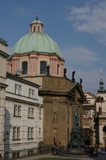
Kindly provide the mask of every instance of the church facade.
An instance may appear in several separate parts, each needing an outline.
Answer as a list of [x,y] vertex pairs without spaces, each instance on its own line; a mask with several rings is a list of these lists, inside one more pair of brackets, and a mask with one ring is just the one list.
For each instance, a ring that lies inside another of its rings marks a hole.
[[62,58],[60,50],[56,42],[52,39],[46,34],[44,32],[44,26],[42,22],[38,19],[37,15],[35,20],[30,24],[30,32],[24,36],[17,42],[13,48],[12,55],[8,60],[7,65],[7,70],[13,74],[17,74],[21,69],[21,73],[19,73],[19,76],[27,80],[40,85],[39,95],[43,97],[43,106],[42,104],[43,110],[43,140],[42,144],[45,146],[50,146],[54,144],[63,146],[67,146],[70,140],[70,136],[71,130],[73,126],[73,114],[75,109],[78,108],[78,112],[80,119],[79,125],[82,126],[82,104],[85,99],[81,84],[76,82],[74,76],[75,72],[73,72],[73,78],[69,80],[66,76],[66,70],[64,67],[64,59]]

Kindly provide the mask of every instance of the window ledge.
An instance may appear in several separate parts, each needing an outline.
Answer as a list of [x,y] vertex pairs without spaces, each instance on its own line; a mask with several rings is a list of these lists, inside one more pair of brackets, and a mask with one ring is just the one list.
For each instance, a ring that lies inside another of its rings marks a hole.
[[13,117],[16,117],[21,118],[23,116],[13,115]]
[[28,138],[28,140],[34,140],[34,138]]
[[13,141],[20,141],[22,139],[13,139]]
[[34,117],[27,117],[30,119],[34,119]]

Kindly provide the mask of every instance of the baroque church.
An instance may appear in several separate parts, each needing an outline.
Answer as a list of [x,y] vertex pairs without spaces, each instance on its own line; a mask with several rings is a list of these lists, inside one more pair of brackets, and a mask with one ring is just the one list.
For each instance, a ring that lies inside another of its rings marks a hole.
[[15,74],[20,67],[22,69],[22,73],[20,76],[25,79],[35,83],[39,84],[41,87],[39,91],[39,95],[43,97],[43,104],[42,106],[44,111],[43,112],[43,143],[46,145],[52,145],[55,143],[61,143],[61,145],[65,145],[66,146],[69,141],[71,128],[72,128],[72,117],[75,106],[79,108],[79,114],[81,117],[81,110],[82,104],[84,100],[84,96],[81,85],[73,80],[69,80],[66,76],[64,72],[64,62],[65,62],[61,55],[60,50],[58,46],[55,41],[50,38],[49,36],[44,33],[44,27],[43,23],[39,20],[37,15],[36,20],[34,20],[30,25],[30,33],[29,33],[24,36],[17,42],[13,48],[12,55],[8,61],[8,71],[11,71],[12,74]]
[[[44,32],[44,26],[42,22],[38,19],[37,15],[36,18],[30,25],[30,32],[22,37],[13,47],[11,56],[7,60],[7,73],[8,71],[7,77],[11,79],[12,78],[18,81],[18,80],[31,86],[32,86],[32,90],[30,90],[30,94],[33,96],[33,87],[36,86],[36,90],[40,90],[34,94],[38,93],[39,101],[41,112],[40,111],[41,116],[40,117],[41,121],[38,121],[40,125],[39,130],[39,134],[42,133],[42,137],[39,141],[38,146],[46,148],[51,148],[52,145],[56,145],[67,146],[70,140],[70,135],[73,125],[73,116],[76,109],[77,109],[79,118],[79,126],[82,127],[82,107],[84,100],[85,102],[85,97],[82,88],[82,82],[76,82],[75,77],[75,71],[72,72],[72,79],[67,78],[66,73],[68,69],[64,68],[65,61],[62,57],[59,47],[55,41],[46,34]],[[31,139],[27,139],[27,142],[23,141],[23,143],[20,137],[18,140],[18,143],[14,141],[14,146],[16,146],[13,153],[18,152],[22,156],[21,152],[23,152],[23,148],[17,151],[17,144],[20,143],[23,147],[27,143],[27,144],[35,142],[35,139],[32,137]],[[34,97],[36,99],[35,103],[37,112],[37,99],[38,98]],[[29,149],[35,149],[36,145],[31,148],[31,144]],[[37,129],[34,125],[32,132]],[[31,102],[29,104],[34,106],[34,102]],[[11,131],[11,139],[14,132]],[[24,90],[23,95],[26,91],[24,86]],[[15,93],[13,94],[17,94],[15,89],[14,87]],[[21,98],[25,99],[24,98],[25,94]],[[14,128],[11,125],[11,130]],[[8,87],[10,84],[8,81]],[[30,101],[30,97],[28,96],[29,100]],[[34,116],[39,116],[35,114]],[[34,118],[32,115],[32,120]],[[10,148],[9,152],[12,149]],[[27,150],[26,152],[27,156]],[[12,86],[12,81],[11,84]],[[19,90],[19,85],[18,88]],[[22,134],[22,129],[21,132]]]

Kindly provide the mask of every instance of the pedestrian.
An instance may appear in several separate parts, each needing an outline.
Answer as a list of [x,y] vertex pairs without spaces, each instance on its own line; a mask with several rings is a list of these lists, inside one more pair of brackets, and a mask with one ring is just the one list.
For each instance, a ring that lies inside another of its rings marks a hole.
[[91,156],[95,155],[94,154],[94,148],[95,147],[91,146],[90,151]]
[[56,154],[55,153],[55,145],[53,145],[52,148],[52,155]]
[[3,160],[3,158],[1,154],[0,155],[0,160]]

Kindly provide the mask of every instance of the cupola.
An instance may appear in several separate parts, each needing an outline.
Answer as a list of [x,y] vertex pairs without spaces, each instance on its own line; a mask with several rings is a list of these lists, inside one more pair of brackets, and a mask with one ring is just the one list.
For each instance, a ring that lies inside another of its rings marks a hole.
[[43,33],[43,30],[44,26],[40,20],[38,20],[38,14],[36,17],[36,21],[35,19],[30,25],[30,31],[32,32],[36,32]]

